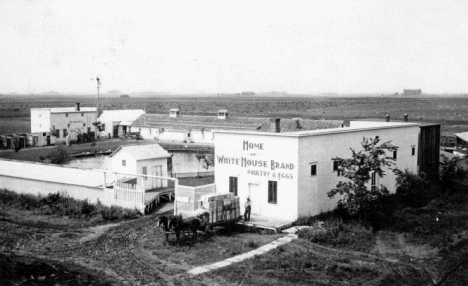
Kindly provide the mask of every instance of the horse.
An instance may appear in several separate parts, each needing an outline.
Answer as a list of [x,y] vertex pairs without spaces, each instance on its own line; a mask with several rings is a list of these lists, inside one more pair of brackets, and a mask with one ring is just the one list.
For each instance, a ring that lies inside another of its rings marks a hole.
[[194,217],[190,217],[184,220],[181,215],[177,216],[174,216],[170,218],[163,216],[159,218],[158,222],[158,226],[166,231],[173,230],[176,236],[177,245],[180,246],[180,233],[184,231],[191,231],[193,235],[192,234],[193,241],[197,241],[197,231],[200,227],[201,224],[199,219]]

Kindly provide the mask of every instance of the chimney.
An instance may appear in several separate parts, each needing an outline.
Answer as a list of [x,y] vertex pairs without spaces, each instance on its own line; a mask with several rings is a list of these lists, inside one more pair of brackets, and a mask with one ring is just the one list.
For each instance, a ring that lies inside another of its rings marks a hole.
[[280,127],[280,123],[281,119],[279,118],[271,118],[270,121],[270,132],[280,133],[279,132],[281,131]]
[[75,111],[80,111],[80,103],[76,103],[75,107]]
[[404,114],[404,121],[407,122],[408,120],[408,114]]
[[390,122],[390,115],[387,114],[386,117],[386,122]]

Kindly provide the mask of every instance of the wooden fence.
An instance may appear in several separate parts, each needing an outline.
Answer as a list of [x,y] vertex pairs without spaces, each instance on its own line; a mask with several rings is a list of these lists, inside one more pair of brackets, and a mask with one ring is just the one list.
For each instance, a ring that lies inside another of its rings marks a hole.
[[121,183],[117,183],[114,187],[114,199],[117,205],[127,208],[135,208],[139,210],[144,214],[145,204],[145,191],[143,187],[135,184]]

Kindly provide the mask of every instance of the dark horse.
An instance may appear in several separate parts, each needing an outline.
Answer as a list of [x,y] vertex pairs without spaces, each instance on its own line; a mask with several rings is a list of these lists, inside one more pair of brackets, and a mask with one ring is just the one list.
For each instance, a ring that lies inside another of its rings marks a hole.
[[[197,241],[197,231],[200,227],[201,224],[199,219],[192,217],[185,219],[183,219],[181,215],[169,217],[161,216],[158,221],[158,226],[163,229],[167,232],[173,230],[176,236],[177,245],[179,246],[180,232],[191,231],[193,235],[192,234],[193,241]],[[168,237],[166,235],[166,240]]]

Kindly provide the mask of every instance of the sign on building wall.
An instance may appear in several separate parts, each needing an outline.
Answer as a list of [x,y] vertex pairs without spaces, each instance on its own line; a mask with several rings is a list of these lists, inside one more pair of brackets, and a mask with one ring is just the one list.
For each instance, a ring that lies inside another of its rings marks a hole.
[[296,166],[292,163],[271,158],[265,150],[267,146],[265,143],[253,142],[246,140],[242,142],[241,150],[243,151],[243,155],[239,156],[235,156],[219,154],[216,155],[217,164],[222,165],[227,165],[238,166],[246,169],[247,175],[266,177],[273,178],[280,180],[287,179],[295,179],[292,172]]

